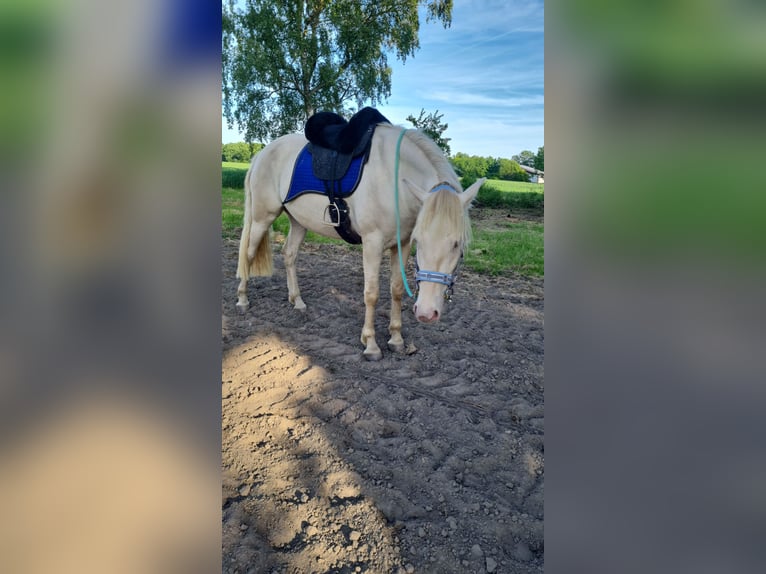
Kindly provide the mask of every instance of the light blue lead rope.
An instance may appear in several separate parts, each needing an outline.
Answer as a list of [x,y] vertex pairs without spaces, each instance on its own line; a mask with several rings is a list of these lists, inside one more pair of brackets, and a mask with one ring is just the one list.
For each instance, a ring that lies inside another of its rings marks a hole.
[[400,215],[399,210],[399,168],[400,150],[401,142],[406,131],[406,129],[402,129],[397,142],[395,158],[395,203],[397,244],[399,259],[400,271],[405,289],[409,297],[414,298],[414,296],[408,285],[403,260],[401,242]]

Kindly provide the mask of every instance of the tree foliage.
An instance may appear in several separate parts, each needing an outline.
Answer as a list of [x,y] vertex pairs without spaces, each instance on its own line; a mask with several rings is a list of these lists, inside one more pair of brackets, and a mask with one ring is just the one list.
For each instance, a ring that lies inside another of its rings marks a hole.
[[522,169],[516,161],[503,158],[499,158],[496,160],[497,170],[496,179],[516,181],[529,181],[529,174]]
[[419,4],[426,6],[426,21],[437,20],[447,27],[451,24],[452,0],[246,0],[243,10],[230,0],[223,8],[222,85],[224,114],[230,127],[237,125],[248,141],[265,141],[299,129],[305,120],[316,111],[332,111],[347,115],[352,106],[375,105],[385,100],[391,93],[391,69],[388,64],[389,53],[402,61],[414,55],[419,46]]
[[529,174],[520,168],[516,161],[503,158],[497,158],[468,155],[459,151],[451,160],[456,172],[461,178],[462,185],[466,187],[466,182],[472,182],[481,177],[487,177],[491,179],[497,179],[517,181],[529,181]]
[[448,123],[441,123],[444,114],[439,114],[437,109],[434,113],[427,114],[422,107],[418,118],[415,118],[414,115],[410,115],[405,119],[410,122],[418,129],[430,137],[444,152],[448,158],[451,152],[449,144],[450,138],[442,136],[448,127]]
[[457,174],[461,177],[467,176],[476,179],[486,176],[492,161],[492,158],[470,155],[460,152],[458,152],[451,160]]
[[544,171],[544,146],[538,147],[538,151],[534,159],[534,167],[540,171]]
[[523,165],[529,167],[534,167],[535,155],[532,151],[528,150],[522,150],[519,154],[512,156],[512,160],[517,162],[518,164]]
[[249,162],[254,155],[264,147],[263,144],[257,143],[250,144],[243,142],[232,143],[222,144],[222,161],[231,162]]

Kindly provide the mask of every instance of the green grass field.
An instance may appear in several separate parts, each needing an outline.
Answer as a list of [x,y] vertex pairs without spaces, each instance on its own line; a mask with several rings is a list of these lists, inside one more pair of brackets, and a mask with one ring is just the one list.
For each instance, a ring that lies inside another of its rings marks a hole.
[[[500,228],[484,229],[474,224],[474,239],[465,254],[465,264],[467,268],[480,273],[495,275],[513,272],[528,276],[543,277],[544,271],[543,224],[531,222],[507,222]],[[480,191],[477,203],[483,207],[516,208],[542,214],[543,184],[491,180]],[[224,183],[222,191],[222,227],[224,237],[237,239],[241,231],[243,216],[244,198],[243,183],[248,164],[223,163]],[[352,246],[339,239],[326,238],[308,231],[306,238],[308,243],[332,243],[359,250],[361,246]],[[276,233],[286,236],[289,229],[289,221],[283,213],[272,225]],[[481,200],[484,193],[489,195],[489,204]],[[538,196],[537,202],[526,200],[528,196]],[[226,185],[227,171],[229,179],[237,185]],[[495,188],[496,183],[504,189]]]
[[222,162],[222,188],[239,189],[243,189],[246,174],[250,164],[243,163]]
[[501,191],[508,192],[532,192],[542,194],[544,191],[544,184],[522,182],[490,179],[484,184],[493,187]]
[[487,229],[475,228],[473,240],[465,254],[465,266],[474,271],[491,275],[500,275],[506,272],[511,271],[524,275],[540,277],[544,276],[544,257],[543,224],[528,222],[509,223],[502,229]]
[[543,212],[544,206],[544,184],[531,183],[490,179],[483,185],[477,196],[476,204],[483,207],[489,207],[531,210]]
[[222,234],[226,237],[233,237],[238,236],[238,230],[241,231],[243,222],[244,206],[244,193],[243,189],[234,189],[224,187],[222,191]]

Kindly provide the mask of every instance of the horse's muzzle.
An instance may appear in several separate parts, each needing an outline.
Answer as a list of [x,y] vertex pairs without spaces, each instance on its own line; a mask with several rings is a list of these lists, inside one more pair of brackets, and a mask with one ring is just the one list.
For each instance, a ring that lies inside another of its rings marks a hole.
[[419,308],[417,302],[413,307],[413,311],[415,315],[417,320],[422,323],[434,323],[438,321],[440,316],[440,313],[438,309],[427,309]]

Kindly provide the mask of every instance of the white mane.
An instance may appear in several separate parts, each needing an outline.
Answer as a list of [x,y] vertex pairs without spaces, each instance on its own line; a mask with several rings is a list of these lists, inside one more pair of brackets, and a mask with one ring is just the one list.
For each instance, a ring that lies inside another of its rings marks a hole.
[[451,164],[442,151],[429,137],[419,130],[407,130],[405,136],[423,152],[436,169],[438,174],[439,180],[448,183],[457,189],[462,190],[460,186],[459,180]]

